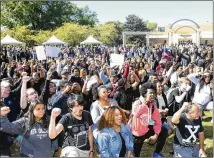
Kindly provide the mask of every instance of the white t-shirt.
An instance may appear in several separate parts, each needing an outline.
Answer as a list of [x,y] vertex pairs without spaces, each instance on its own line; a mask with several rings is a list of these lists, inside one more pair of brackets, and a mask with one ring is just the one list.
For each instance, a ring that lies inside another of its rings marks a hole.
[[160,107],[158,108],[162,110],[164,106],[165,108],[166,106],[162,95],[157,95],[158,102],[159,106]]

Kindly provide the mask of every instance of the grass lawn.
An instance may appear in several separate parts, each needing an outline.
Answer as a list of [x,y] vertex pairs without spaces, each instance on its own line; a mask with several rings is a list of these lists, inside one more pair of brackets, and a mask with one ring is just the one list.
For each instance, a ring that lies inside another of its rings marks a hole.
[[[205,111],[205,116],[203,118],[203,122],[205,137],[205,151],[208,157],[213,157],[213,124],[209,121],[211,121],[212,115],[210,111]],[[172,147],[174,135],[171,135],[168,139],[167,137],[166,143],[162,152],[162,154],[166,157],[172,157],[169,152],[173,151],[172,150]],[[152,156],[155,146],[151,146],[146,143],[144,143],[143,148],[141,152],[141,157],[152,157]],[[18,147],[17,145],[13,145],[12,150],[12,156],[18,157],[19,156],[19,152]],[[98,157],[96,153],[95,152],[95,157]]]
[[[213,124],[209,121],[211,121],[212,115],[210,111],[205,111],[205,116],[203,118],[203,122],[205,137],[205,151],[208,157],[213,157]],[[171,152],[173,148],[172,147],[174,135],[171,135],[168,139],[167,137],[166,143],[162,152],[162,154],[166,157],[172,157],[169,152]],[[154,149],[155,146],[151,146],[146,143],[144,143],[143,150],[141,152],[141,157],[152,157],[152,156]]]

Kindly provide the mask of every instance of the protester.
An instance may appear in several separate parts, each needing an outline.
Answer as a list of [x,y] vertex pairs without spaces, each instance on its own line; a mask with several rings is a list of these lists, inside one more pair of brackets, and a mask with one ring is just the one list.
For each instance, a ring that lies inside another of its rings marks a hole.
[[47,117],[45,113],[45,106],[39,101],[35,101],[30,104],[28,112],[24,115],[24,117],[18,120],[13,122],[9,122],[8,118],[6,116],[10,111],[10,107],[1,107],[1,112],[0,127],[1,125],[0,131],[6,132],[6,133],[22,135],[22,139],[20,145],[20,156],[25,157],[51,157],[53,156],[51,146],[51,140],[48,135],[48,126],[49,122]]
[[67,102],[70,112],[64,115],[61,119],[57,125],[55,125],[56,117],[60,115],[61,111],[59,108],[55,108],[52,110],[50,123],[49,128],[49,136],[52,140],[53,139],[60,133],[64,130],[64,132],[65,132],[63,141],[61,157],[93,157],[94,148],[93,147],[93,140],[92,127],[91,127],[93,123],[91,116],[89,112],[83,111],[84,105],[86,104],[82,96],[75,95],[75,96],[69,98]]
[[[180,110],[176,112],[174,116],[172,118],[172,123],[176,125],[176,130],[175,134],[173,147],[174,151],[174,157],[206,157],[206,155],[204,149],[204,130],[201,119],[200,118],[200,111],[198,105],[194,104],[185,103]],[[196,144],[197,142],[197,138],[199,138],[200,147]]]
[[141,96],[138,100],[134,102],[133,107],[132,114],[133,114],[132,118],[130,122],[132,133],[134,137],[134,156],[136,157],[140,157],[140,153],[145,139],[149,139],[150,143],[151,144],[155,144],[157,141],[155,152],[153,153],[153,157],[164,157],[161,153],[162,150],[164,146],[166,139],[168,135],[168,131],[167,129],[162,127],[161,119],[160,114],[157,108],[154,104],[155,94],[155,88],[153,84],[151,83],[146,83],[142,85],[141,90]]
[[92,116],[93,124],[92,129],[93,127],[93,135],[96,140],[98,133],[97,127],[101,117],[105,110],[107,108],[114,104],[114,105],[118,105],[116,101],[113,99],[109,99],[108,96],[107,88],[103,85],[102,85],[98,87],[97,90],[94,95],[95,95],[96,101],[92,103],[91,107],[90,112]]
[[[206,72],[202,73],[197,73],[189,74],[187,77],[196,85],[194,95],[192,102],[198,105],[200,109],[201,113],[202,114],[202,110],[205,109],[206,109],[207,104],[211,101],[211,89],[209,83],[210,85],[211,76],[210,78],[210,73]],[[201,114],[201,118],[202,116]]]
[[105,111],[100,119],[99,126],[98,124],[98,129],[100,132],[97,139],[98,143],[98,148],[100,153],[100,157],[131,157],[131,155],[133,151],[133,137],[130,128],[127,124],[126,116],[125,115],[121,108],[117,106],[111,106]]
[[[55,108],[61,109],[61,113],[56,118],[56,124],[70,112],[69,104],[67,102],[68,99],[74,101],[76,96],[82,96],[86,102],[83,109],[91,113],[92,121],[88,122],[93,130],[94,144],[98,145],[97,138],[100,134],[97,128],[101,118],[104,113],[110,106],[115,105],[121,108],[130,124],[124,126],[131,126],[132,132],[134,136],[134,150],[132,151],[135,156],[141,156],[140,151],[145,139],[149,138],[149,144],[153,144],[157,141],[154,151],[153,156],[162,156],[162,150],[167,137],[173,132],[171,119],[175,113],[181,109],[184,102],[194,102],[202,109],[213,110],[212,100],[213,92],[213,86],[211,82],[213,69],[213,47],[209,46],[197,46],[191,43],[181,43],[169,45],[163,44],[148,46],[117,46],[113,47],[104,45],[92,46],[83,45],[75,47],[69,46],[56,46],[59,51],[58,57],[46,57],[46,60],[36,60],[40,58],[33,48],[17,46],[5,47],[1,46],[0,58],[1,102],[2,106],[6,107],[10,107],[11,111],[7,115],[10,122],[17,120],[28,112],[31,103],[39,99],[44,104],[45,110],[45,115],[51,116],[51,112]],[[56,151],[54,156],[58,157],[68,152],[65,149],[61,152],[64,143],[65,129],[50,141],[52,145],[51,151]],[[4,143],[0,148],[6,156],[13,156],[9,150],[14,140],[19,138],[19,136],[1,132],[1,139]],[[147,95],[146,85],[153,85],[153,90],[148,90],[151,94],[151,105],[150,110],[153,121],[142,121],[145,116],[149,114],[146,110],[148,106],[145,102]],[[111,57],[111,53],[115,53],[124,60],[119,64],[114,61]],[[89,157],[88,151],[94,147],[90,145],[89,149],[85,150],[87,154],[84,156]],[[142,87],[146,92],[141,95]],[[139,123],[143,125],[137,126],[133,123]],[[77,139],[85,138],[82,136]],[[139,110],[143,110],[142,114]],[[139,114],[140,118],[135,114]]]

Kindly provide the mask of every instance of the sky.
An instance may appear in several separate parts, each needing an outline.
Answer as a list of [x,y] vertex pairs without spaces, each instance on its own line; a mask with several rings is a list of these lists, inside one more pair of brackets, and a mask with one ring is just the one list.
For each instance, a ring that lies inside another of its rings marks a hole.
[[[89,9],[96,12],[100,24],[104,23],[108,21],[114,21],[118,20],[125,23],[125,17],[130,14],[134,14],[140,16],[144,20],[148,20],[151,22],[156,22],[160,25],[164,25],[171,24],[176,21],[180,19],[190,19],[198,23],[213,22],[213,1],[71,1],[79,7],[83,7],[87,5]],[[184,21],[180,23],[185,23]]]

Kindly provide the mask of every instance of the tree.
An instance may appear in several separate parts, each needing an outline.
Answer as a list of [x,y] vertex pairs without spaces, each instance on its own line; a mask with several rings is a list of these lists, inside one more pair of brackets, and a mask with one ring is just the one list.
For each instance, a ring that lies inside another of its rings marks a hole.
[[103,25],[98,25],[97,28],[94,29],[98,31],[100,36],[99,36],[96,38],[105,44],[111,45],[114,44],[115,40],[117,36],[117,31],[114,24],[101,24]]
[[88,7],[88,6],[83,7],[85,8],[80,8],[79,7],[78,12],[76,16],[76,22],[77,20],[78,24],[83,25],[88,25],[93,26],[97,23],[99,22],[97,18],[97,16],[96,12],[90,11]]
[[[143,20],[143,19],[136,15],[132,14],[133,15],[129,15],[126,17],[126,21],[124,25],[124,30],[127,31],[149,31],[149,30],[146,25],[146,24]],[[142,36],[138,36],[128,37],[128,42],[132,43],[133,44],[138,44],[143,45],[141,44],[145,43],[145,37],[141,35]]]
[[150,31],[154,31],[157,27],[157,23],[153,22],[149,22],[147,23],[147,27]]
[[81,25],[73,23],[67,23],[63,24],[63,26],[59,27],[55,30],[53,32],[54,35],[63,41],[69,43],[71,45],[77,45],[82,41],[86,39],[89,35],[90,33],[90,29],[92,29],[88,26]]
[[27,46],[32,45],[36,44],[35,43],[35,42],[33,38],[33,31],[31,30],[26,26],[21,26],[14,28],[9,30],[9,29],[2,34],[2,37],[6,36],[7,34],[16,39],[19,41],[26,43]]
[[53,30],[58,27],[62,26],[63,23],[72,22],[79,23],[85,25],[93,25],[98,21],[96,16],[97,16],[95,12],[92,12],[87,8],[82,9],[77,7],[76,5],[68,1],[10,1],[8,2],[1,2],[1,19],[2,25],[7,27],[8,28],[13,28],[17,26],[21,26],[25,25],[30,27],[31,29],[36,30],[46,30],[50,29]]
[[105,24],[113,24],[116,30],[116,35],[113,41],[113,44],[117,46],[122,44],[122,33],[124,29],[124,24],[119,21],[110,21]]

